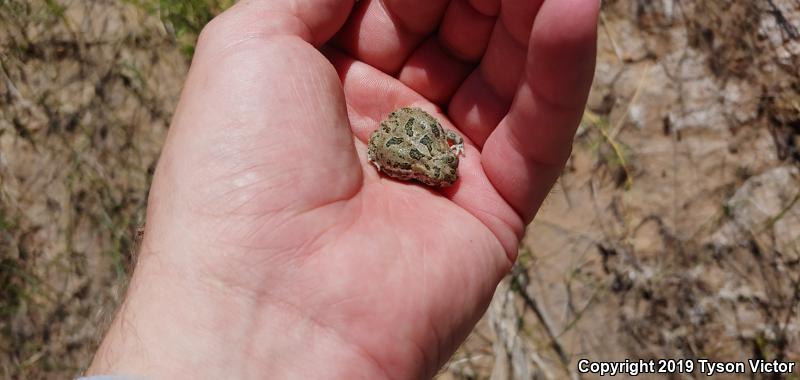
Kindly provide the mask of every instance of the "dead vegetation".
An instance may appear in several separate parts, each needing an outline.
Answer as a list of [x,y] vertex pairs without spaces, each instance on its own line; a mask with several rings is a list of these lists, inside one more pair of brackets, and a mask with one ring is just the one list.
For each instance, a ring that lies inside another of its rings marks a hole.
[[[800,359],[799,331],[800,293],[800,179],[797,168],[800,83],[796,68],[800,66],[800,3],[789,1],[615,1],[604,2],[597,76],[572,158],[561,180],[526,235],[526,244],[512,278],[499,288],[487,320],[478,329],[493,339],[468,340],[442,378],[576,379],[598,377],[575,372],[578,359],[605,360],[679,358],[736,361],[746,358],[791,361]],[[797,378],[790,376],[746,374],[744,378]],[[679,378],[706,377],[696,373],[666,377]],[[664,375],[638,376],[660,378]]]
[[131,262],[131,253],[136,229],[143,221],[147,189],[187,63],[157,19],[130,5],[113,1],[85,2],[46,2],[0,1],[0,95],[0,222],[0,314],[0,348],[0,378],[63,378],[76,375],[86,366],[105,322],[119,300]]
[[[643,358],[775,359],[800,360],[800,173],[800,76],[800,4],[795,0],[719,1],[613,0],[604,2],[596,80],[568,168],[528,233],[513,275],[501,285],[487,317],[439,376],[443,379],[530,379],[593,378],[575,372],[577,359],[616,360]],[[0,183],[0,378],[67,378],[79,374],[91,357],[104,325],[119,300],[131,262],[137,228],[142,224],[148,185],[186,69],[194,36],[206,19],[229,3],[222,1],[38,1],[0,0]]]

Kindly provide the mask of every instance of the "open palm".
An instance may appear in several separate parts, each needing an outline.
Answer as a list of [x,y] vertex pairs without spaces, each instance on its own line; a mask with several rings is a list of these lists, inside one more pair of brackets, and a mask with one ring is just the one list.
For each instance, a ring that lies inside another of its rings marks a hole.
[[[211,341],[234,341],[246,347],[251,359],[269,364],[296,341],[309,348],[301,354],[335,359],[361,370],[354,372],[397,378],[431,377],[471,329],[485,309],[496,286],[515,259],[518,241],[566,161],[593,74],[598,0],[444,0],[364,0],[360,2],[329,0],[243,1],[213,21],[204,31],[152,187],[144,246],[126,304],[142,304],[136,298],[202,311],[189,329]],[[420,106],[440,119],[444,127],[458,130],[468,142],[459,167],[460,180],[452,187],[440,190],[384,177],[366,162],[366,140],[386,114],[402,106]],[[169,272],[176,286],[156,290],[152,279]],[[151,327],[138,330],[138,337],[165,335],[167,327]],[[103,347],[114,344],[113,328]],[[206,296],[215,301],[185,301]],[[239,374],[259,377],[257,370]]]

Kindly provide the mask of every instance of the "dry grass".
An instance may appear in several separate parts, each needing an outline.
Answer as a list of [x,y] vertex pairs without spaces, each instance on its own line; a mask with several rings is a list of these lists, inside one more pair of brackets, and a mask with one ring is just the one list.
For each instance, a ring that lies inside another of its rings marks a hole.
[[[210,11],[177,7],[164,10],[145,5],[115,1],[74,2],[40,1],[0,1],[0,92],[3,96],[0,121],[0,302],[0,348],[0,378],[63,378],[79,374],[87,364],[106,322],[118,302],[130,267],[137,228],[143,223],[147,189],[189,59],[181,51],[181,41],[191,35],[210,15]],[[193,18],[164,24],[152,14],[156,10],[170,21],[176,11]]]

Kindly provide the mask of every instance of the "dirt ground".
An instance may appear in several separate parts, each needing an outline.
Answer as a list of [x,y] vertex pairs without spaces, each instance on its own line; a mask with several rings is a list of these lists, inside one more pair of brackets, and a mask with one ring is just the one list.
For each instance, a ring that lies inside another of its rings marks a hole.
[[[596,78],[571,161],[536,220],[528,228],[517,267],[499,288],[487,316],[440,374],[439,379],[591,379],[599,376],[577,372],[578,360],[673,359],[739,361],[751,358],[800,362],[800,16],[798,0],[610,0],[603,3]],[[83,372],[122,294],[134,259],[137,231],[143,223],[148,185],[188,66],[194,32],[223,5],[200,0],[168,2],[121,0],[0,0],[0,377],[12,379],[70,378]],[[718,378],[800,378],[799,371],[787,376],[729,375]],[[704,378],[696,372],[668,378]]]

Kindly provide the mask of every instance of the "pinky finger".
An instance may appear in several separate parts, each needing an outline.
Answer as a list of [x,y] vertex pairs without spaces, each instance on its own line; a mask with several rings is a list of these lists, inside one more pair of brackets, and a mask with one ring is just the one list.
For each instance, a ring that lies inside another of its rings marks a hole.
[[529,45],[525,70],[509,112],[489,137],[483,149],[482,158],[483,167],[492,183],[506,200],[527,223],[531,220],[563,168],[569,156],[575,131],[582,115],[593,76],[595,62],[599,0],[546,0],[542,6],[534,22]]

